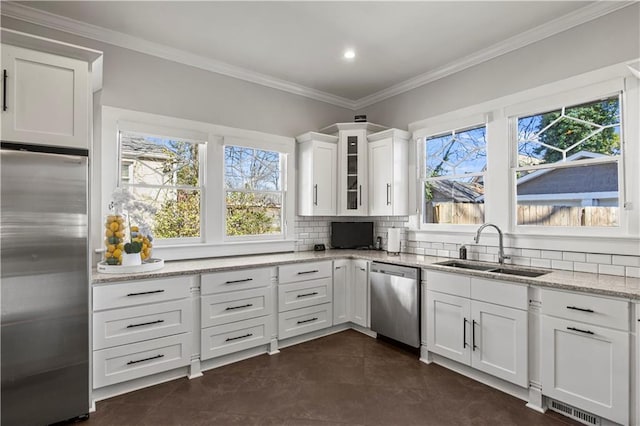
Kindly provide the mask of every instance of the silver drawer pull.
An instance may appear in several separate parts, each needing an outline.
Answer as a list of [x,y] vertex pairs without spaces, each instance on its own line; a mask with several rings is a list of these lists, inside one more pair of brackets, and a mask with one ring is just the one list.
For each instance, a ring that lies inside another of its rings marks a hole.
[[246,304],[244,305],[229,307],[228,306],[225,310],[227,311],[232,310],[244,308],[253,306],[253,304]]
[[151,294],[162,293],[166,290],[162,289],[159,289],[161,290],[154,290],[150,291],[142,292],[131,293],[127,294],[127,297],[131,296],[146,295]]
[[157,321],[145,322],[146,323],[132,324],[129,325],[125,328],[133,328],[138,327],[155,324],[163,323],[165,321],[163,320],[155,320]]
[[164,357],[164,354],[161,354],[147,358],[144,359],[131,361],[127,362],[127,365],[130,365],[139,363],[152,360],[157,359]]
[[228,338],[224,341],[227,342],[232,341],[249,337],[253,336],[253,333],[248,333],[248,334],[236,337]]
[[254,279],[252,278],[248,278],[244,279],[236,280],[226,281],[225,284],[234,284],[239,283],[252,281]]
[[311,293],[301,294],[297,295],[297,298],[301,298],[311,296],[313,296],[318,294],[318,292],[313,292]]
[[319,272],[319,270],[311,270],[309,271],[305,271],[299,272],[296,274],[301,275],[315,273]]
[[573,327],[567,327],[567,331],[568,330],[574,331],[591,335],[594,335],[594,332],[588,330],[584,330]]
[[366,272],[366,269],[364,268],[360,268],[360,270]]
[[573,306],[567,306],[566,308],[571,310],[575,310],[583,312],[592,313],[594,313],[594,310],[586,308],[581,308]]
[[301,324],[311,322],[318,320],[318,318],[316,317],[313,318],[305,320],[297,321],[297,324]]

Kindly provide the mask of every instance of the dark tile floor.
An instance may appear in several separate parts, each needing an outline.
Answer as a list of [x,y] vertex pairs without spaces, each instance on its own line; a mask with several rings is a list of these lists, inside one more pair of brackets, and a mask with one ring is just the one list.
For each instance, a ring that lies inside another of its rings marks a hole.
[[407,425],[550,425],[563,426],[576,423],[555,413],[540,414],[526,408],[524,402],[434,364],[427,365],[418,361],[417,357],[389,344],[350,330],[288,348],[273,356],[263,355],[230,365],[205,372],[204,377],[192,380],[184,378],[99,402],[96,411],[84,425],[189,425]]

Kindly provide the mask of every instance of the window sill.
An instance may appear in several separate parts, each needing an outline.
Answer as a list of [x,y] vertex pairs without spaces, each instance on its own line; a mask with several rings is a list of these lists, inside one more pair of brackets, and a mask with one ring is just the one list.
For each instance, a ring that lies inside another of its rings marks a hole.
[[245,255],[288,252],[295,251],[296,240],[265,240],[263,241],[245,241],[218,243],[210,243],[170,245],[157,246],[153,248],[153,256],[167,260],[176,260],[219,257]]

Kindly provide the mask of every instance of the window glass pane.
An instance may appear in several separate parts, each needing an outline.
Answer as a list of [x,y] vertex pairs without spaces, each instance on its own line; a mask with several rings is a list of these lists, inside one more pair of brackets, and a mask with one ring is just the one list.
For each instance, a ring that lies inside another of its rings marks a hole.
[[619,225],[618,174],[618,165],[616,161],[608,163],[558,168],[546,168],[527,173],[516,173],[517,183],[517,224],[522,225],[606,227]]
[[132,225],[143,223],[147,224],[151,229],[155,238],[165,239],[172,238],[200,237],[200,190],[187,190],[171,188],[156,188],[130,187],[129,189],[134,199],[134,207],[128,211]]
[[426,180],[425,185],[425,194],[424,223],[470,224],[480,224],[484,222],[484,187],[481,175],[470,178],[466,178],[439,180]]
[[277,234],[281,233],[282,199],[282,193],[260,193],[231,191],[227,191],[226,196],[226,235],[231,236]]
[[518,118],[518,166],[552,163],[560,161],[572,161],[582,159],[616,155],[620,155],[620,105],[618,95],[610,98],[569,107],[559,110]]
[[132,133],[121,131],[120,136],[121,171],[128,168],[128,184],[160,185],[199,186],[199,144],[177,139]]
[[485,126],[479,127],[432,137],[426,139],[426,165],[427,177],[431,177],[453,175],[459,175],[467,173],[475,173],[483,171],[486,166],[486,130]]
[[225,188],[230,189],[252,190],[259,191],[277,191],[281,189],[280,153],[276,152],[236,146],[225,146]]

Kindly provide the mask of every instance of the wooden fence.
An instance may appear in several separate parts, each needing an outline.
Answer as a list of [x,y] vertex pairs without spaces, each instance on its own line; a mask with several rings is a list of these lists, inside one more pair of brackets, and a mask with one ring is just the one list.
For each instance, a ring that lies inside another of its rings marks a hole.
[[[610,227],[619,225],[618,207],[575,207],[540,205],[519,205],[517,209],[517,225],[571,226],[576,227],[584,226],[593,227]],[[443,202],[433,204],[431,209],[427,208],[426,223],[471,224],[482,224],[484,220],[484,204]]]

